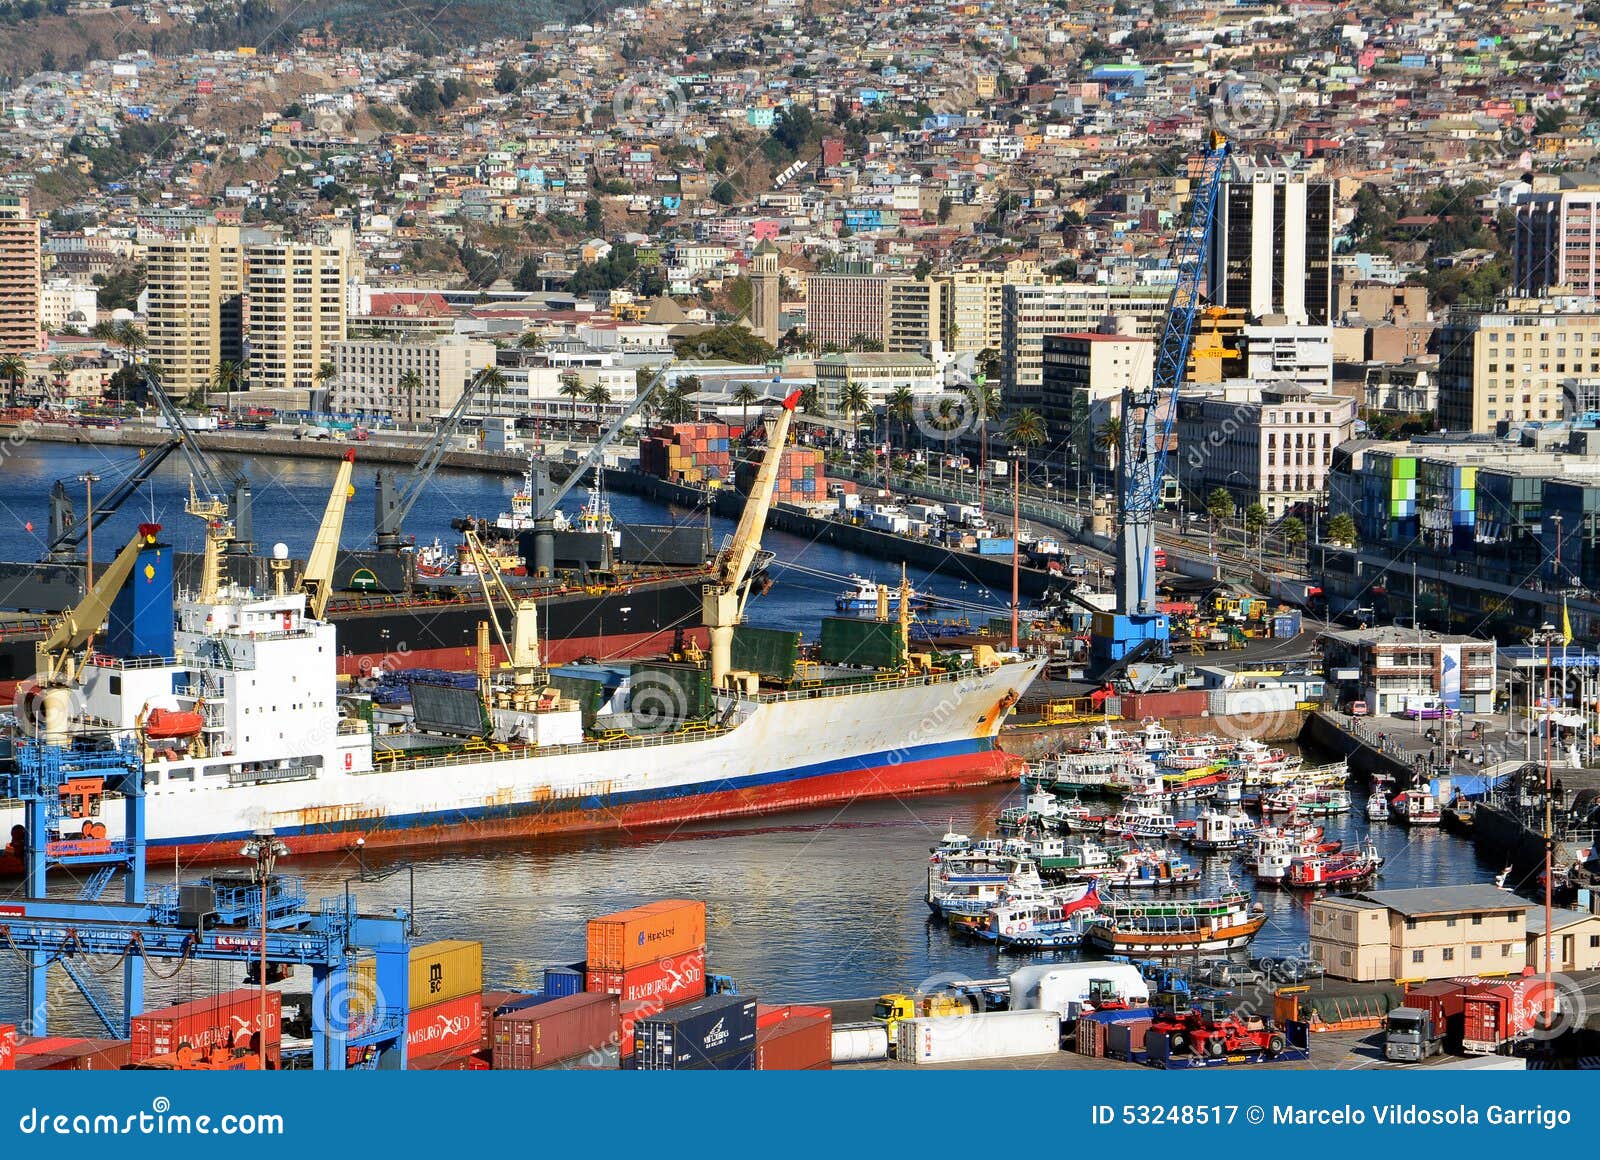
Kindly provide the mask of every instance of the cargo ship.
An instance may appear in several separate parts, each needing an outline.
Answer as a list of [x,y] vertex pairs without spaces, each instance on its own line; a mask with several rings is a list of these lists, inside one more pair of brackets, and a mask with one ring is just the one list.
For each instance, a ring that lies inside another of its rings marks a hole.
[[[104,810],[93,770],[112,754],[140,763],[145,789],[145,834],[150,857],[233,858],[243,837],[267,826],[295,853],[345,851],[660,825],[912,792],[946,790],[1012,779],[1018,769],[995,743],[1002,722],[1046,662],[1041,658],[999,654],[981,645],[963,654],[909,653],[906,623],[826,619],[817,653],[800,660],[797,634],[750,628],[738,622],[755,576],[777,454],[770,451],[736,534],[720,552],[702,604],[709,642],[707,656],[690,644],[683,660],[552,672],[538,645],[543,601],[512,597],[508,627],[493,609],[477,628],[476,687],[415,683],[411,707],[389,707],[340,688],[340,626],[316,615],[322,576],[309,565],[300,590],[289,589],[287,560],[278,563],[268,595],[222,581],[220,535],[209,535],[198,592],[178,595],[170,551],[147,524],[100,578],[89,610],[64,619],[38,669],[59,676],[19,694],[15,761],[25,784],[40,784],[77,767],[86,771],[47,813],[46,857],[114,852],[126,810]],[[30,845],[21,802],[0,804],[0,834],[10,833],[13,858]],[[324,517],[327,552],[310,555],[330,567],[339,530]],[[787,401],[773,443],[781,448],[794,403]]]

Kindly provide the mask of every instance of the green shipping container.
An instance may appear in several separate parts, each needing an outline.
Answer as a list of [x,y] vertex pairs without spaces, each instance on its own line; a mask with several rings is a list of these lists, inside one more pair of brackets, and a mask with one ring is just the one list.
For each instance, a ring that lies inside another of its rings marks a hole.
[[893,668],[900,664],[905,654],[904,641],[898,621],[883,622],[849,617],[829,617],[822,620],[821,645],[822,658],[825,663],[858,665],[876,668]]
[[637,662],[632,667],[628,710],[637,720],[647,725],[704,718],[710,714],[712,707],[709,671],[694,665],[662,662]]
[[577,701],[581,711],[583,727],[587,730],[593,727],[605,695],[604,683],[592,679],[566,675],[551,675],[550,684],[561,692],[562,697]]
[[731,662],[734,670],[751,671],[773,680],[788,681],[793,679],[802,635],[797,631],[772,630],[740,624],[734,630],[731,652]]

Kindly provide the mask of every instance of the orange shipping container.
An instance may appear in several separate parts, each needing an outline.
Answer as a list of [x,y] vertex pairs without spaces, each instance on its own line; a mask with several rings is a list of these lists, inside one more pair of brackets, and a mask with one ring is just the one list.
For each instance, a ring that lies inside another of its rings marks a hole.
[[15,1025],[9,1024],[0,1024],[0,1070],[13,1070],[15,1065],[16,1031]]
[[624,970],[705,947],[705,903],[679,900],[663,900],[594,919],[588,923],[587,960],[589,970]]

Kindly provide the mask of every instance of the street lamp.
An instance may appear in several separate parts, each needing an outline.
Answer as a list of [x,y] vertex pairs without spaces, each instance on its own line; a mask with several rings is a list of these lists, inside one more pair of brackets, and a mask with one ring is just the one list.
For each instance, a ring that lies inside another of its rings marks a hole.
[[260,1064],[263,1071],[267,1069],[267,991],[268,985],[267,944],[268,897],[271,879],[277,858],[290,854],[288,847],[276,838],[274,829],[268,827],[257,829],[240,850],[240,857],[254,862],[254,879],[261,896],[260,970],[260,1015],[257,1034]]
[[85,484],[86,492],[86,581],[85,585],[86,591],[94,587],[93,542],[94,511],[93,506],[93,484],[100,482],[100,477],[92,472],[85,472],[77,477],[78,481]]

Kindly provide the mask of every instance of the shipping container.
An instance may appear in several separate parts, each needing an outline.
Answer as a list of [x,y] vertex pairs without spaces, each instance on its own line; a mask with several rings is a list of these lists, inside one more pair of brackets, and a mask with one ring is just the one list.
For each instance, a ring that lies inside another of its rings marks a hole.
[[591,968],[587,973],[586,986],[587,991],[614,994],[625,1003],[658,998],[664,1007],[690,1001],[706,994],[705,953],[701,948],[679,955],[673,955],[623,971]]
[[133,1061],[131,1041],[47,1036],[19,1039],[16,1045],[15,1070],[106,1071],[121,1069]]
[[[755,1069],[757,1052],[754,1046],[725,1053],[715,1057],[696,1059],[679,1065],[672,1070],[680,1071],[743,1071]],[[637,1056],[633,1060],[635,1068],[644,1069]]]
[[921,1064],[972,1061],[1047,1054],[1060,1050],[1060,1019],[1052,1010],[992,1012],[962,1016],[922,1017],[900,1021],[897,1027],[896,1056],[900,1061]]
[[621,1065],[621,1055],[617,1044],[611,1042],[568,1059],[553,1062],[543,1066],[539,1070],[568,1071],[602,1071],[617,1070]]
[[635,1065],[642,1070],[682,1070],[736,1053],[754,1050],[756,1038],[756,999],[735,995],[716,995],[667,1010],[635,1023]]
[[507,1012],[494,1018],[493,1065],[496,1070],[532,1070],[605,1046],[618,1034],[619,1004],[615,996],[583,993]]
[[[261,1025],[262,991],[256,988],[244,988],[138,1015],[132,1021],[132,1062],[139,1062],[152,1056],[172,1054],[184,1043],[203,1054],[214,1048],[254,1048]],[[265,992],[267,1002],[265,1036],[270,1059],[281,1040],[281,993],[269,989]]]
[[547,997],[540,993],[509,990],[483,991],[480,996],[481,1026],[480,1047],[486,1050],[492,1048],[494,1020],[496,1016],[513,1010],[547,1001]]
[[900,664],[905,654],[905,642],[898,621],[878,621],[849,617],[827,617],[822,620],[820,644],[821,659],[826,663],[858,665],[876,668],[893,668]]
[[1440,1037],[1453,1044],[1460,1042],[1462,1031],[1462,1016],[1463,1000],[1473,987],[1458,981],[1438,981],[1405,987],[1401,1005],[1427,1012]]
[[982,537],[977,542],[977,553],[984,556],[1000,556],[1009,557],[1013,554],[1015,542],[1012,537]]
[[755,1066],[757,1070],[811,1070],[832,1068],[832,1013],[827,1012],[820,1015],[792,1016],[757,1029]]
[[659,998],[635,1001],[619,1001],[619,1053],[622,1058],[632,1057],[635,1045],[635,1029],[639,1021],[661,1013],[666,1006]]
[[1496,1052],[1503,1045],[1533,1030],[1545,1008],[1543,979],[1524,978],[1516,981],[1482,988],[1464,996],[1462,1003],[1462,1050],[1469,1054],[1487,1054]]
[[490,1061],[482,1056],[481,1052],[469,1048],[438,1052],[420,1057],[408,1056],[407,1066],[409,1070],[420,1071],[482,1071],[490,1069]]
[[886,1024],[857,1024],[845,1027],[835,1027],[832,1039],[832,1063],[866,1062],[887,1059],[889,1052],[889,1041]]
[[15,1025],[9,1024],[0,1024],[0,1070],[14,1070],[17,1034]]
[[1153,1022],[1148,1016],[1143,1018],[1121,1019],[1103,1025],[1105,1029],[1103,1054],[1108,1057],[1126,1061],[1133,1061],[1145,1053],[1145,1038]]
[[580,993],[585,990],[584,972],[568,967],[547,967],[544,972],[544,994],[552,999]]
[[407,1055],[426,1055],[463,1049],[476,1050],[482,1046],[483,1015],[481,995],[474,993],[425,1008],[411,1010],[407,1017]]
[[413,1008],[429,1006],[480,992],[482,988],[482,944],[474,941],[456,940],[442,940],[413,948],[410,955],[409,1006]]
[[589,970],[625,970],[705,948],[705,905],[701,901],[663,900],[590,920],[587,929],[587,964]]
[[656,662],[635,662],[631,669],[629,712],[658,724],[704,718],[710,714],[712,702],[708,671],[695,664]]
[[1159,719],[1194,718],[1206,715],[1209,709],[1208,694],[1203,690],[1185,690],[1165,693],[1123,694],[1121,698],[1121,712],[1127,720],[1142,720],[1148,717]]

